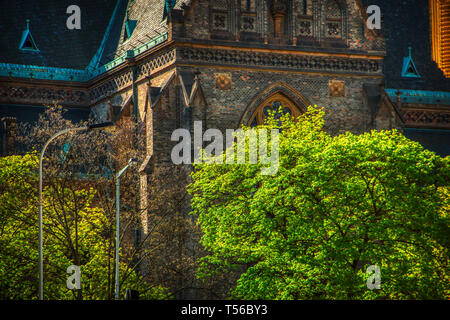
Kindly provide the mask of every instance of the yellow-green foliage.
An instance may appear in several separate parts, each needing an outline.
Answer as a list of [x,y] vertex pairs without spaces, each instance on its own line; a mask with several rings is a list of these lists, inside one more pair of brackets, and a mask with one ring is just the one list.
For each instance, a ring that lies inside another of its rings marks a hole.
[[[111,296],[111,290],[114,286],[112,269],[114,262],[105,232],[108,225],[108,220],[102,209],[91,206],[95,190],[78,190],[73,194],[63,188],[58,192],[65,195],[62,201],[55,201],[55,188],[46,187],[44,191],[44,291],[45,299],[77,299],[77,292],[66,289],[66,280],[69,275],[65,273],[68,266],[76,264],[74,258],[77,252],[81,271],[82,299],[106,299]],[[0,299],[36,299],[38,278],[38,240],[37,157],[33,155],[0,157]],[[142,298],[162,298],[165,292],[161,287],[150,288],[132,271],[121,285],[123,296],[127,287],[139,290]],[[127,266],[121,262],[121,275],[127,274]],[[78,238],[75,234],[77,228]]]
[[[448,265],[449,231],[449,158],[443,159],[407,138],[397,131],[374,131],[359,135],[348,133],[333,137],[323,131],[323,112],[316,108],[311,108],[295,122],[285,117],[281,124],[279,173],[275,175],[261,175],[259,165],[229,165],[207,164],[198,165],[192,175],[193,181],[189,189],[193,197],[193,208],[203,232],[202,244],[210,253],[204,260],[199,275],[203,277],[228,270],[244,270],[232,294],[234,298],[253,299],[444,299],[449,297],[449,270]],[[368,265],[381,266],[381,290],[369,290],[366,285]],[[273,128],[280,124],[269,120],[264,127]]]

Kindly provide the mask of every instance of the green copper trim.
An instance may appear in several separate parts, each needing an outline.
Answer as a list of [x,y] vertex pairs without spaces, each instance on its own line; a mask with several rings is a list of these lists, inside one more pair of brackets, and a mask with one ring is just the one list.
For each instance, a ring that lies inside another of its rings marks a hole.
[[30,78],[46,80],[74,81],[77,82],[87,82],[104,73],[120,65],[126,61],[127,57],[135,57],[167,41],[168,37],[168,33],[164,33],[152,39],[146,43],[126,53],[112,61],[104,65],[94,69],[89,69],[89,67],[83,70],[66,68],[45,67],[29,65],[24,65],[5,63],[0,63],[0,76],[7,77],[26,78]]
[[431,91],[419,90],[392,89],[385,89],[392,102],[397,102],[398,94],[399,92],[402,103],[430,104],[445,105],[450,105],[450,92]]

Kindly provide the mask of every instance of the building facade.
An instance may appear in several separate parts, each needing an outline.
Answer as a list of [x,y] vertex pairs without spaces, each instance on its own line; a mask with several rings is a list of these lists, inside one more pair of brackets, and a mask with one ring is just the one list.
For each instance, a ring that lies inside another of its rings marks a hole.
[[[93,116],[99,121],[117,121],[124,117],[133,117],[143,126],[146,154],[141,170],[140,189],[145,194],[148,177],[156,166],[171,162],[170,153],[176,142],[171,141],[172,132],[179,128],[193,129],[193,121],[202,121],[203,129],[216,128],[223,131],[261,123],[269,110],[283,106],[283,112],[299,115],[310,105],[322,106],[326,112],[326,130],[333,134],[346,132],[361,133],[374,129],[400,129],[409,137],[443,156],[450,155],[450,1],[442,0],[200,0],[141,0],[43,1],[6,2],[1,5],[0,100],[1,135],[1,154],[6,155],[14,151],[14,130],[18,122],[34,122],[47,105],[60,104],[68,109],[68,117],[77,120]],[[66,8],[74,4],[81,9],[81,29],[68,29]],[[381,29],[369,29],[367,7],[377,5],[381,10]]]

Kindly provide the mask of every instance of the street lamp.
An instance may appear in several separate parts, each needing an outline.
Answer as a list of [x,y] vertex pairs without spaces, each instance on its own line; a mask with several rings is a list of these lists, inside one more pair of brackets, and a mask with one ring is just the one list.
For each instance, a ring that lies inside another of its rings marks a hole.
[[116,175],[116,240],[115,265],[116,263],[115,270],[115,300],[119,300],[119,286],[120,288],[119,279],[119,254],[120,236],[119,232],[120,218],[120,177],[128,168],[133,166],[133,163],[137,162],[137,159],[131,158],[126,166],[120,171]]
[[97,124],[76,128],[71,128],[63,130],[59,132],[54,135],[47,141],[42,150],[40,155],[39,164],[39,299],[43,301],[43,228],[42,189],[43,181],[42,177],[43,159],[45,152],[48,146],[53,140],[62,135],[68,132],[83,131],[88,131],[101,128],[110,127],[114,126],[114,123],[110,122],[103,123]]

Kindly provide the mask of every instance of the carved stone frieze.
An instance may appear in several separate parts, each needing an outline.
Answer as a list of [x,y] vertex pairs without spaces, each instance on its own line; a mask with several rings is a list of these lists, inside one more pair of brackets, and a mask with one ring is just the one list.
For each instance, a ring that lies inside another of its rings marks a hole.
[[0,86],[0,102],[9,103],[34,103],[46,105],[59,104],[78,106],[89,106],[89,96],[87,91],[70,88],[60,88],[56,87],[52,88],[33,85],[6,85],[4,86]]
[[412,127],[435,127],[450,128],[450,111],[446,110],[405,110],[404,117],[405,125]]
[[310,55],[286,54],[242,51],[238,50],[233,51],[229,50],[202,48],[190,48],[187,47],[179,49],[180,62],[193,62],[201,64],[231,65],[236,66],[262,67],[273,68],[299,70],[303,71],[320,72],[354,73],[375,74],[382,74],[382,61],[378,59],[370,59],[339,57],[315,56]]

